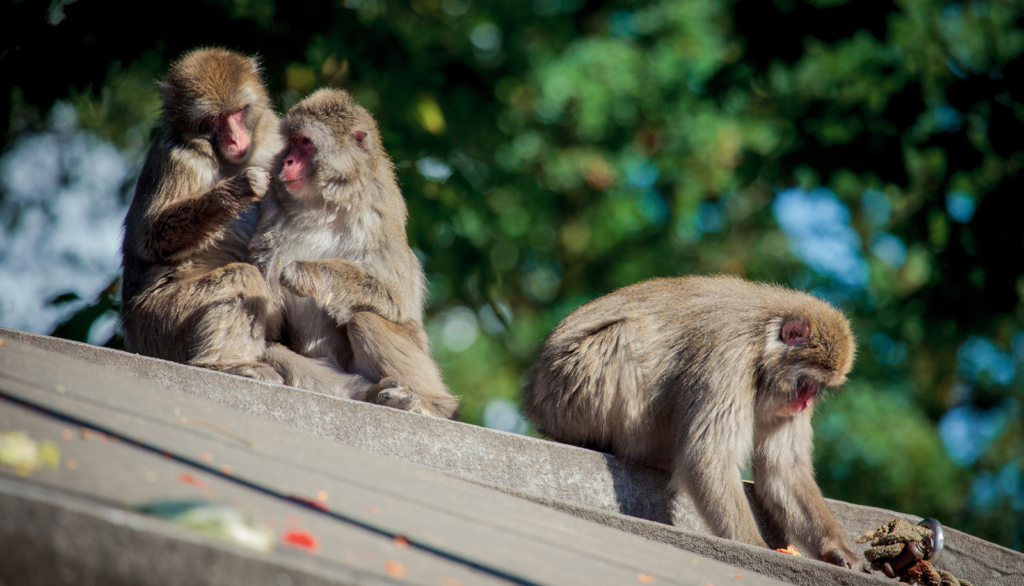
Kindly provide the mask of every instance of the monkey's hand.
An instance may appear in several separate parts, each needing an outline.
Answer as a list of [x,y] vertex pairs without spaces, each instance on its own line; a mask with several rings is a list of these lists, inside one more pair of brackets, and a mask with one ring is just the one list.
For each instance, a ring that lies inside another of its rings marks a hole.
[[293,294],[299,297],[315,297],[319,287],[321,273],[315,261],[294,261],[285,266],[282,270],[280,277],[280,282],[283,287]]
[[863,561],[860,556],[844,546],[837,546],[823,552],[822,557],[822,561],[841,567],[848,568],[855,571],[859,571],[863,570]]
[[244,204],[262,199],[268,189],[270,181],[270,175],[265,169],[257,167],[249,167],[240,173],[224,181],[228,197],[237,204]]
[[160,262],[177,262],[207,248],[212,243],[222,236],[228,223],[252,202],[261,199],[268,189],[270,177],[267,171],[256,167],[250,167],[238,174],[222,180],[210,189],[178,199],[165,206],[151,219],[148,234],[142,248],[150,254],[146,255]]
[[374,309],[372,294],[375,281],[368,276],[358,264],[339,258],[312,261],[295,261],[283,268],[280,279],[281,284],[292,293],[301,297],[312,296],[318,305],[341,323],[347,322],[355,305],[368,305]]

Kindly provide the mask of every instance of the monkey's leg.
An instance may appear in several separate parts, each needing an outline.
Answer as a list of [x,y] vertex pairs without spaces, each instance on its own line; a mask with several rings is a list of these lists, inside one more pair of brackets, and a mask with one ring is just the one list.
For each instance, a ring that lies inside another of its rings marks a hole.
[[283,378],[270,366],[262,361],[265,352],[266,320],[269,293],[264,279],[255,266],[243,263],[233,263],[200,277],[187,294],[193,299],[200,312],[189,345],[189,364],[280,384]]
[[631,460],[654,462],[668,451],[659,441],[658,433],[651,433],[656,415],[650,407],[650,398],[645,391],[645,359],[632,350],[638,346],[638,325],[635,320],[615,318],[583,325],[560,340],[556,351],[543,353],[534,367],[533,379],[524,391],[524,408],[542,432],[558,441],[587,446],[606,446],[622,457]]
[[827,507],[822,494],[814,479],[812,461],[813,435],[809,410],[797,416],[758,425],[755,434],[755,449],[752,466],[756,494],[763,504],[765,510],[779,526],[786,527],[786,537],[812,557],[843,567],[859,570],[862,566],[861,558],[848,546],[845,534]]
[[[161,262],[178,262],[207,247],[220,237],[228,223],[251,202],[259,199],[266,191],[269,181],[269,174],[263,169],[251,167],[237,175],[223,180],[210,189],[187,196],[163,208],[152,221],[141,250],[147,253],[143,255],[147,260]],[[167,173],[178,181],[198,172],[179,162],[176,166],[181,168],[181,174]],[[164,189],[178,189],[178,185],[164,185]]]
[[702,517],[713,533],[717,536],[763,547],[768,547],[761,535],[744,491],[740,469],[750,451],[754,427],[744,405],[733,404],[725,395],[738,393],[719,393],[709,389],[703,393],[712,400],[694,406],[678,449],[673,471],[673,484],[686,489],[693,499]]
[[404,389],[382,389],[376,397],[368,397],[367,400],[413,412],[444,418],[452,418],[458,406],[458,400],[450,394],[443,382],[440,370],[429,354],[425,332],[419,327],[393,323],[373,313],[361,312],[352,316],[348,326],[348,334],[352,346],[354,370],[372,380],[391,377],[401,382]]
[[362,270],[356,263],[343,259],[335,258],[312,261],[296,261],[283,268],[280,278],[282,285],[300,297],[313,296],[319,306],[339,324],[348,323],[354,313],[368,311],[394,322],[399,321],[401,317],[400,310],[391,294],[382,283]]
[[389,380],[386,385],[375,384],[361,375],[347,373],[336,365],[328,358],[312,358],[299,354],[280,344],[269,344],[263,359],[269,364],[284,378],[284,384],[323,394],[362,400],[368,395],[381,387],[399,388],[397,381]]

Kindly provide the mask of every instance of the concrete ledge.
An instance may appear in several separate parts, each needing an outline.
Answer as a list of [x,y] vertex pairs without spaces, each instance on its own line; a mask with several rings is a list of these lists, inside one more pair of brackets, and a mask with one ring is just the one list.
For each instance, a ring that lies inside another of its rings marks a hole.
[[[408,461],[506,492],[616,528],[797,584],[833,583],[848,584],[874,583],[881,578],[859,575],[822,564],[773,555],[763,559],[744,546],[711,537],[686,498],[670,499],[667,495],[668,476],[663,471],[621,463],[606,454],[464,424],[405,413],[372,405],[318,394],[79,343],[0,328],[0,338],[16,340],[199,396],[221,405],[376,453]],[[977,584],[1002,583],[1024,584],[1024,555],[948,528],[945,551],[939,566]],[[859,535],[899,516],[916,522],[919,517],[829,500],[829,506],[849,535]]]

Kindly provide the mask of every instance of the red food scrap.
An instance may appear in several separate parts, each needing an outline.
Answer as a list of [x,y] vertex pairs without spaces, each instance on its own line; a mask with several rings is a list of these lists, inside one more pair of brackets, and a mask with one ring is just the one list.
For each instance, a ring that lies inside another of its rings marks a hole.
[[305,549],[311,553],[317,553],[320,548],[319,540],[315,536],[305,529],[288,530],[283,536],[282,541],[286,544],[301,549]]
[[201,479],[193,476],[187,473],[182,472],[178,476],[178,480],[183,483],[198,487],[199,488],[207,488],[205,482]]

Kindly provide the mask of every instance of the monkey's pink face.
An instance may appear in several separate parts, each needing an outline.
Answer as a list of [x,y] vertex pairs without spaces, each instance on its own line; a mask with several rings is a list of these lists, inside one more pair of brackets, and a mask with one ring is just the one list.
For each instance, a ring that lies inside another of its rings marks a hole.
[[300,134],[289,137],[289,147],[284,157],[280,178],[291,193],[296,194],[304,190],[312,168],[311,160],[316,148],[311,139],[304,135]]
[[788,417],[796,415],[811,407],[821,385],[818,381],[810,377],[804,376],[798,379],[795,396],[794,396],[778,410],[778,415]]
[[[811,406],[821,385],[819,381],[810,376],[804,375],[797,378],[795,393],[787,402],[778,409],[778,415],[786,417],[797,415]],[[803,319],[797,318],[786,321],[781,328],[779,337],[788,347],[795,348],[805,344],[810,335],[810,325]]]
[[244,160],[248,152],[250,144],[250,137],[244,123],[245,108],[233,112],[222,114],[214,119],[213,123],[216,129],[219,150],[225,158],[234,163]]

